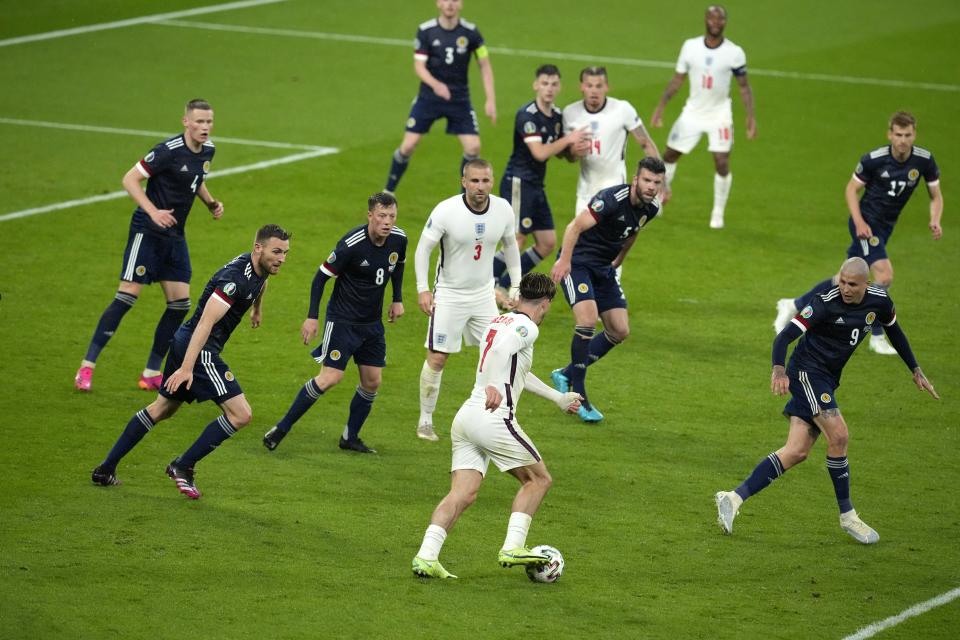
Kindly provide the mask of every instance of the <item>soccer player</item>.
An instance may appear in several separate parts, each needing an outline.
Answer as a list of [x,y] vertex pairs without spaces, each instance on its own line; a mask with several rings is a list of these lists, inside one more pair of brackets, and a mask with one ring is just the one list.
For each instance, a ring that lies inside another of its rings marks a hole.
[[394,151],[387,183],[384,190],[391,193],[395,191],[422,136],[428,132],[435,121],[443,117],[447,119],[446,133],[457,135],[463,148],[461,172],[466,162],[479,157],[481,145],[477,118],[470,101],[468,78],[468,70],[471,56],[475,55],[480,69],[486,96],[485,113],[492,123],[496,124],[494,77],[488,51],[476,25],[461,19],[462,0],[437,0],[439,17],[420,24],[415,38],[414,70],[421,83],[407,120],[406,130],[399,148]]
[[[847,259],[840,268],[838,286],[813,298],[776,337],[773,344],[771,390],[778,395],[792,394],[783,411],[789,420],[789,432],[785,445],[767,456],[735,490],[718,492],[715,497],[718,510],[718,522],[726,534],[732,533],[733,521],[743,501],[759,492],[790,468],[806,459],[821,431],[827,440],[827,469],[833,484],[839,508],[841,528],[863,545],[879,541],[879,534],[860,519],[850,499],[850,469],[847,457],[848,427],[840,412],[835,395],[844,365],[875,323],[882,325],[912,374],[915,385],[939,399],[933,386],[924,375],[911,351],[907,338],[898,324],[893,303],[885,289],[868,285],[869,266],[861,257]],[[786,368],[784,364],[788,345],[802,335]]]
[[[890,144],[876,149],[863,155],[846,187],[845,197],[849,212],[848,227],[852,242],[847,251],[848,257],[860,256],[870,265],[874,286],[886,289],[892,284],[893,270],[886,248],[900,214],[919,182],[920,176],[924,179],[930,199],[928,225],[934,240],[939,240],[942,235],[941,221],[943,206],[939,169],[930,151],[914,145],[916,134],[916,120],[910,113],[899,111],[891,117],[887,134]],[[778,312],[774,326],[778,334],[798,310],[806,307],[814,295],[830,289],[837,283],[835,276],[818,284],[797,299],[780,299],[777,305]],[[874,324],[869,346],[870,351],[892,356],[897,351],[884,339],[882,329]],[[858,200],[858,195],[862,190],[863,196]]]
[[641,145],[646,156],[660,157],[658,149],[646,130],[634,107],[629,102],[608,96],[609,89],[607,72],[604,67],[591,66],[583,69],[580,74],[580,88],[584,98],[563,108],[564,129],[569,132],[585,129],[589,137],[586,154],[575,148],[571,158],[580,160],[580,173],[577,186],[575,216],[585,209],[594,195],[600,190],[627,182],[627,172],[625,158],[628,133]]
[[522,485],[513,501],[506,537],[498,555],[498,561],[503,567],[544,564],[549,558],[526,549],[526,539],[533,518],[552,483],[552,479],[535,445],[516,421],[516,405],[525,388],[555,403],[564,412],[575,412],[580,404],[576,393],[558,393],[532,374],[533,346],[539,334],[539,326],[550,307],[557,288],[546,274],[531,272],[520,281],[519,298],[513,310],[495,318],[484,331],[484,345],[479,359],[473,391],[454,418],[451,434],[452,446],[451,489],[435,509],[419,550],[412,563],[413,573],[421,577],[457,578],[442,567],[438,557],[447,534],[465,510],[474,502],[491,459],[499,470],[513,475]]
[[[524,105],[516,112],[513,141],[513,150],[500,184],[500,196],[511,203],[516,220],[518,249],[524,246],[529,235],[533,235],[535,243],[521,254],[521,274],[527,273],[555,248],[556,238],[551,210],[545,191],[546,162],[554,155],[568,154],[571,147],[582,146],[581,153],[586,150],[587,136],[585,129],[578,129],[563,136],[563,120],[561,111],[553,105],[562,83],[560,72],[556,65],[546,64],[536,69],[533,87],[537,97]],[[499,253],[494,259],[494,276],[503,291],[508,288],[506,264]]]
[[[209,193],[205,181],[215,150],[209,137],[213,124],[213,111],[209,103],[200,98],[187,103],[183,118],[184,132],[158,144],[125,174],[121,183],[137,205],[132,217],[120,275],[120,283],[114,299],[102,314],[80,367],[75,376],[75,388],[81,391],[91,391],[94,368],[100,353],[117,330],[122,319],[137,300],[144,285],[159,282],[167,300],[167,306],[156,327],[153,345],[138,384],[144,390],[159,390],[162,378],[160,369],[173,337],[190,308],[189,284],[192,272],[185,234],[185,225],[195,197],[199,197],[216,220],[223,216],[224,206]],[[140,184],[147,179],[146,191]]]
[[[497,245],[501,243],[513,294],[520,280],[520,259],[515,233],[513,209],[508,201],[490,194],[493,187],[493,171],[487,160],[475,159],[465,165],[461,184],[466,193],[443,200],[432,211],[425,225],[415,252],[415,266],[419,308],[430,317],[425,344],[427,355],[420,374],[420,416],[417,429],[418,438],[437,441],[432,419],[437,403],[443,369],[449,354],[459,352],[463,340],[470,346],[477,345],[486,326],[498,313],[491,274]],[[435,290],[431,292],[428,280],[430,255],[438,243],[441,248],[435,276]]]
[[202,496],[194,481],[194,465],[251,421],[252,411],[234,374],[220,356],[227,341],[249,309],[252,328],[260,327],[262,319],[262,303],[269,276],[277,274],[289,251],[289,234],[279,226],[271,224],[258,229],[252,252],[240,255],[219,269],[208,282],[201,295],[194,315],[176,331],[165,366],[162,385],[155,401],[132,417],[104,461],[92,471],[92,483],[104,486],[121,484],[116,475],[117,465],[156,424],[173,416],[184,402],[214,400],[224,413],[209,424],[190,448],[167,466],[166,472],[175,482],[180,492],[193,500]]
[[403,230],[396,226],[397,202],[393,195],[381,191],[368,198],[367,223],[347,232],[319,268],[313,280],[307,317],[301,328],[302,341],[308,345],[318,334],[319,306],[326,283],[331,278],[337,279],[327,305],[322,343],[311,353],[322,368],[318,375],[308,380],[299,391],[285,416],[263,436],[263,444],[269,450],[274,450],[295,424],[323,394],[342,380],[347,364],[352,357],[358,368],[360,381],[350,404],[348,418],[339,442],[340,449],[371,454],[377,453],[360,439],[359,433],[371,410],[382,380],[382,371],[386,364],[386,347],[384,326],[382,322],[383,304],[387,282],[391,282],[393,295],[388,311],[388,320],[392,323],[403,315],[402,281],[408,239]]
[[[623,262],[636,240],[636,234],[660,213],[660,205],[657,195],[663,186],[664,162],[648,155],[639,162],[636,174],[631,182],[602,190],[595,195],[588,206],[566,226],[560,252],[551,272],[554,282],[563,283],[564,294],[573,311],[575,326],[571,346],[571,361],[566,367],[553,371],[552,380],[558,391],[564,392],[571,388],[584,399],[577,415],[585,422],[598,422],[603,419],[602,413],[589,401],[585,386],[586,369],[629,336],[629,322],[626,300],[615,271]],[[603,320],[603,333],[594,336],[597,319]]]
[[663,158],[666,166],[666,186],[668,193],[676,171],[676,165],[682,155],[691,152],[705,133],[708,138],[708,150],[713,154],[716,171],[714,179],[714,200],[709,227],[716,229],[723,228],[725,208],[732,181],[729,163],[733,140],[733,124],[730,94],[731,76],[736,77],[746,114],[746,134],[748,139],[754,139],[757,133],[752,92],[747,79],[746,58],[743,49],[723,36],[728,14],[721,5],[710,5],[706,12],[706,36],[687,39],[681,49],[675,72],[659,102],[651,119],[652,127],[662,127],[664,110],[667,102],[674,96],[689,75],[690,93],[680,116],[671,129]]

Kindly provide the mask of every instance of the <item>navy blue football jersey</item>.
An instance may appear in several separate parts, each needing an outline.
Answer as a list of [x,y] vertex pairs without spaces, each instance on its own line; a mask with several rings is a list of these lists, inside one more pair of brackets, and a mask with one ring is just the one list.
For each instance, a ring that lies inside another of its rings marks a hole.
[[563,124],[562,111],[552,106],[549,116],[540,110],[535,100],[520,108],[516,113],[513,140],[513,150],[505,171],[505,175],[519,178],[539,186],[543,186],[546,170],[546,161],[541,162],[534,158],[528,145],[528,141],[536,141],[545,144],[550,144],[562,136]]
[[635,207],[630,200],[630,184],[622,184],[599,191],[591,200],[588,209],[598,223],[580,235],[571,256],[571,264],[582,266],[608,266],[620,252],[626,240],[637,233],[660,213],[660,201],[656,198],[649,203],[641,203]]
[[[434,77],[448,86],[453,99],[469,99],[468,74],[469,63],[473,52],[484,44],[483,38],[475,25],[462,19],[454,29],[448,31],[440,26],[436,18],[419,25],[415,40],[415,58],[426,61],[427,69]],[[433,90],[427,85],[421,82],[420,95],[435,96]]]
[[872,326],[877,322],[888,328],[896,321],[896,315],[893,302],[882,288],[868,286],[860,304],[848,304],[843,301],[838,286],[814,296],[809,305],[803,308],[792,320],[804,333],[791,355],[787,368],[789,372],[812,371],[832,376],[839,384],[841,371],[859,344],[871,335]]
[[250,252],[237,257],[219,269],[207,283],[199,299],[195,313],[180,329],[192,333],[199,322],[207,302],[211,296],[215,296],[221,302],[229,306],[228,312],[213,326],[209,337],[203,348],[213,352],[220,352],[232,333],[260,294],[266,282],[266,275],[262,276],[257,275],[254,269]]
[[928,150],[914,146],[909,157],[902,164],[893,157],[890,145],[888,145],[871,151],[862,157],[854,173],[854,178],[865,185],[865,191],[860,201],[861,211],[868,224],[882,224],[892,227],[896,222],[900,214],[922,177],[928,186],[937,184],[940,176],[939,170],[932,155]]
[[210,169],[215,150],[212,142],[205,141],[199,153],[192,152],[184,141],[184,135],[180,134],[158,144],[135,165],[147,179],[146,196],[158,209],[171,209],[178,223],[170,228],[160,227],[153,222],[143,209],[138,206],[133,215],[131,224],[134,228],[161,235],[183,236],[185,223],[197,193]]
[[[370,239],[366,224],[353,229],[342,238],[320,268],[323,273],[336,279],[333,292],[327,304],[326,317],[327,322],[368,323],[381,321],[384,295],[387,282],[392,280],[393,274],[404,265],[407,246],[407,237],[402,229],[394,227],[382,247],[375,245]],[[396,282],[394,286],[399,291],[400,283]]]

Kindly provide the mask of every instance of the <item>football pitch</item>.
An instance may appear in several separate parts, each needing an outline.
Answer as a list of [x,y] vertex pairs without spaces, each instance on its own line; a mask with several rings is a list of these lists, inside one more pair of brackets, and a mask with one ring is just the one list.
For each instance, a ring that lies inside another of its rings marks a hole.
[[[0,229],[9,251],[0,284],[0,466],[0,638],[405,638],[409,637],[802,638],[955,638],[960,621],[960,381],[956,325],[960,312],[960,225],[956,223],[960,128],[960,4],[936,0],[919,10],[896,2],[730,2],[726,35],[746,50],[760,135],[746,141],[740,96],[733,90],[736,135],[726,229],[708,229],[714,169],[704,142],[680,163],[666,214],[641,233],[623,269],[632,335],[589,371],[589,392],[607,419],[589,426],[527,393],[517,416],[544,456],[555,482],[532,526],[528,543],[553,545],[564,553],[567,571],[556,585],[536,584],[496,563],[516,482],[491,468],[477,502],[450,533],[440,558],[459,581],[422,581],[409,567],[435,505],[449,488],[449,422],[472,387],[477,351],[470,348],[448,360],[436,416],[439,444],[415,438],[426,317],[417,308],[412,252],[432,206],[457,192],[460,145],[437,124],[420,145],[398,190],[399,225],[410,236],[402,319],[387,326],[388,366],[363,437],[380,455],[352,455],[336,448],[357,380],[355,367],[312,408],[273,454],[260,442],[317,367],[299,337],[313,273],[346,230],[365,221],[366,197],[382,187],[416,90],[411,44],[417,25],[437,14],[430,0],[259,0],[218,5],[212,0],[0,1]],[[253,422],[196,467],[200,501],[180,497],[163,469],[220,412],[210,403],[187,407],[152,431],[119,466],[120,487],[94,487],[89,476],[133,414],[154,398],[136,387],[164,301],[159,287],[147,287],[100,358],[92,394],[76,393],[71,382],[99,317],[115,292],[132,206],[119,180],[156,142],[179,132],[182,105],[194,96],[209,99],[216,113],[211,191],[227,208],[218,222],[196,204],[187,227],[193,266],[192,303],[214,270],[250,247],[257,227],[276,222],[293,233],[287,264],[269,285],[261,328],[238,327],[224,353],[253,407]],[[942,401],[917,391],[901,359],[858,350],[846,368],[837,398],[850,428],[851,493],[858,512],[882,536],[878,545],[860,546],[840,530],[822,441],[808,459],[743,506],[731,537],[718,529],[712,494],[735,486],[786,437],[783,401],[768,390],[776,299],[800,294],[836,270],[849,243],[843,189],[861,154],[884,144],[887,118],[900,108],[918,116],[918,144],[932,151],[943,175],[944,238],[930,239],[926,189],[918,187],[890,244],[898,319]],[[476,64],[469,73],[484,149],[498,180],[510,152],[514,111],[530,99],[534,68],[552,62],[564,73],[560,107],[580,98],[576,75],[589,63],[607,66],[613,96],[631,101],[646,123],[671,75],[682,40],[702,33],[704,3],[466,1],[462,16],[478,25],[492,53],[499,117],[495,126],[482,116],[483,92]],[[542,379],[568,361],[573,315],[559,296],[537,342],[533,371]],[[573,214],[577,168],[555,159],[548,164],[547,189],[559,233]],[[687,87],[666,108],[666,127],[677,119]],[[649,129],[662,152],[669,129]],[[640,158],[640,146],[629,143],[628,167]]]

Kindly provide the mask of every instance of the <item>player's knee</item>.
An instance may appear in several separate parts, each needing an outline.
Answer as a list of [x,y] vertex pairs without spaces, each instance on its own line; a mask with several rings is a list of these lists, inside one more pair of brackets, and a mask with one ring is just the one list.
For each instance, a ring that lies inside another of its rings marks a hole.
[[463,155],[468,161],[471,160],[478,159],[480,155],[481,146],[479,138],[475,141],[463,142]]
[[830,445],[832,449],[846,451],[849,441],[849,435],[846,430],[842,430],[834,434],[830,441]]
[[553,481],[551,474],[545,470],[542,474],[538,474],[534,479],[540,489],[545,493],[552,487]]
[[556,241],[555,238],[546,238],[542,239],[537,239],[535,246],[535,250],[540,257],[545,257],[552,253],[556,245]]
[[681,157],[681,153],[669,147],[667,147],[664,152],[663,159],[664,162],[672,163],[676,163],[679,159]]
[[785,468],[789,468],[801,463],[807,459],[809,452],[808,450],[793,448],[787,448],[777,455],[781,458],[781,462]]
[[251,409],[248,407],[238,411],[232,411],[228,417],[230,421],[236,429],[240,429],[251,423],[253,417]]

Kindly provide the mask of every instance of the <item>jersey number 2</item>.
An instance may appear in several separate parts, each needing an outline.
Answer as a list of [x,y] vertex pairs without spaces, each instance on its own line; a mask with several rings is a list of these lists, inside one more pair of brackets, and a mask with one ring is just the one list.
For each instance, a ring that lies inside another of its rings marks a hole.
[[492,346],[493,341],[497,333],[497,329],[493,329],[489,331],[486,337],[486,345],[484,349],[478,369],[482,372],[485,359],[488,352]]

